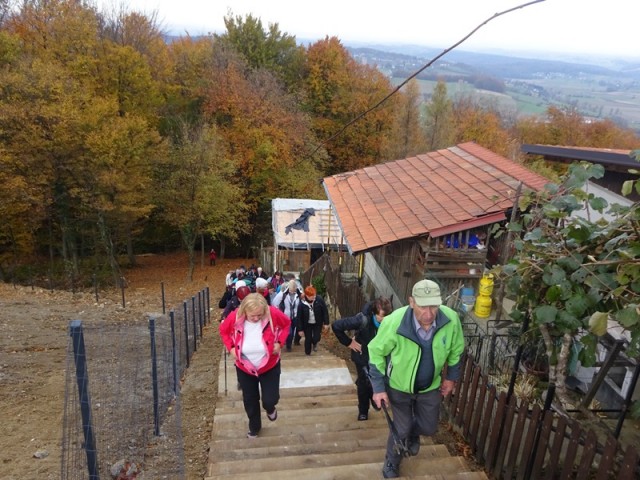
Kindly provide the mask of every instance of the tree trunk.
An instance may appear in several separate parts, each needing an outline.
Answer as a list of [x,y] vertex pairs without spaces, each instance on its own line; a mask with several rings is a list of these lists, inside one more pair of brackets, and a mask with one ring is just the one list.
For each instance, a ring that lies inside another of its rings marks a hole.
[[134,253],[133,244],[133,235],[132,237],[131,229],[128,229],[127,236],[127,249],[128,261],[130,266],[136,266],[137,264],[136,258]]

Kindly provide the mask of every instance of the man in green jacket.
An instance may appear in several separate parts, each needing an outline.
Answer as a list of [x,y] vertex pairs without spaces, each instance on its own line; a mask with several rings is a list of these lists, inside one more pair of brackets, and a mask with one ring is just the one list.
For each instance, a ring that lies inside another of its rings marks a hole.
[[[437,430],[441,399],[451,393],[460,375],[460,359],[464,349],[464,337],[459,317],[455,311],[443,305],[439,285],[431,280],[422,280],[414,284],[408,306],[399,308],[386,317],[374,339],[369,343],[370,367],[370,376],[373,388],[373,400],[380,409],[383,402],[392,407],[394,423],[399,439],[407,444],[410,455],[417,455],[420,447],[420,435],[432,436]],[[390,431],[383,471],[384,478],[395,478],[399,476],[399,469],[402,453],[396,448],[392,432]]]

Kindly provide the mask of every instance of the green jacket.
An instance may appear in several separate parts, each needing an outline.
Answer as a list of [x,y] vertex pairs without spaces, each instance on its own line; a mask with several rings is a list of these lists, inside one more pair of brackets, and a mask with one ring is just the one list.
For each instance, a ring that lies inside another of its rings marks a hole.
[[447,365],[446,379],[456,381],[460,378],[460,359],[464,349],[464,336],[459,317],[455,311],[445,306],[440,306],[435,321],[436,329],[433,335],[432,350],[433,359],[422,359],[422,352],[415,328],[412,309],[408,306],[396,310],[384,318],[375,337],[368,345],[370,360],[370,376],[374,393],[384,392],[386,383],[394,389],[407,393],[415,393],[415,383],[419,365],[423,361],[423,368],[430,368],[433,380],[429,387],[419,392],[425,392],[440,388],[442,368]]

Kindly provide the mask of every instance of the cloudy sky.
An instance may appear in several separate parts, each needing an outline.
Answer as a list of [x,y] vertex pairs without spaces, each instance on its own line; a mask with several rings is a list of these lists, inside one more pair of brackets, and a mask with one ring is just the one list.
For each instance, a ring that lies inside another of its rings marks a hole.
[[[157,12],[158,19],[168,32],[179,35],[187,32],[192,35],[224,32],[223,18],[230,11],[235,15],[251,14],[261,19],[265,29],[269,23],[278,23],[281,32],[294,35],[299,39],[317,39],[335,35],[344,42],[358,41],[388,43],[408,43],[439,48],[448,48],[496,13],[528,2],[524,0],[322,0],[315,1],[285,0],[97,0],[102,5],[122,4],[145,13]],[[640,58],[638,23],[640,19],[640,2],[636,0],[546,0],[492,20],[485,25],[459,48],[471,50],[498,49],[513,51],[582,53],[596,55],[631,56]]]

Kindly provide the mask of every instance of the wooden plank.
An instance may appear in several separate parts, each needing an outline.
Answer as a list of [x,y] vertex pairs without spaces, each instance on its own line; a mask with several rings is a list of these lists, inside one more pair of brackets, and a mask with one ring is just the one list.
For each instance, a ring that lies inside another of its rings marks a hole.
[[489,439],[488,452],[486,464],[489,469],[493,472],[493,467],[501,434],[503,429],[503,421],[506,408],[506,392],[501,392],[499,396],[498,403],[494,418],[492,424],[491,434]]
[[517,475],[517,480],[524,480],[529,478],[527,474],[527,469],[529,462],[529,458],[533,451],[533,447],[536,433],[540,419],[541,410],[539,405],[534,405],[529,420],[525,441],[523,447],[523,451],[524,453],[521,459]]
[[539,478],[540,473],[544,464],[544,460],[549,446],[554,416],[552,411],[545,411],[543,414],[543,423],[539,438],[538,438],[536,455],[531,472],[531,478]]
[[582,452],[581,460],[578,471],[577,478],[582,479],[590,478],[591,469],[596,452],[597,444],[597,438],[593,430],[589,430],[587,434],[585,443]]
[[506,417],[505,415],[503,431],[499,444],[497,447],[497,455],[494,464],[494,472],[502,472],[505,456],[508,449],[511,444],[511,436],[518,436],[519,432],[517,430],[513,430],[514,417],[517,404],[517,400],[515,396],[512,396],[507,406]]
[[495,403],[496,387],[491,385],[485,403],[481,432],[479,436],[478,451],[477,449],[479,460],[482,462],[486,461],[485,444],[488,434],[492,418],[493,407]]
[[618,473],[617,480],[636,480],[638,477],[638,467],[639,457],[638,453],[634,447],[628,446],[625,452],[621,467]]
[[[473,376],[471,386],[468,393],[467,399],[471,399],[474,407],[475,407],[477,401],[478,385],[479,380],[480,376],[480,368],[475,368],[473,372]],[[463,435],[468,439],[470,428],[471,420],[474,412],[477,412],[476,408],[469,408],[469,400],[465,404],[463,423]]]
[[515,431],[520,433],[513,439],[511,446],[510,444],[510,449],[504,477],[509,479],[513,478],[515,472],[520,464],[521,467],[524,461],[520,457],[520,446],[522,442],[524,429],[528,414],[528,404],[523,402],[518,409],[517,419],[515,429]]
[[468,393],[472,378],[472,374],[473,362],[467,362],[465,366],[464,377],[465,381],[460,386],[460,391],[457,397],[454,413],[455,413],[455,423],[458,427],[462,425],[464,410],[463,406],[466,405],[466,400],[468,397]]
[[477,452],[478,442],[478,434],[481,418],[482,420],[482,407],[484,404],[487,392],[486,379],[482,375],[482,381],[480,386],[480,390],[476,404],[476,409],[477,411],[474,417],[472,425],[468,436],[469,440],[470,446],[474,454],[478,453]]
[[604,450],[601,456],[595,480],[607,480],[614,470],[616,453],[618,446],[617,440],[611,435],[609,435],[605,444]]
[[573,478],[573,474],[574,464],[581,434],[582,431],[580,427],[575,421],[571,423],[572,432],[564,459],[563,467],[560,476],[560,480]]
[[550,451],[549,461],[547,465],[547,478],[554,478],[556,473],[559,469],[558,463],[565,439],[565,434],[567,423],[567,418],[561,415],[558,420],[553,440],[553,444]]

